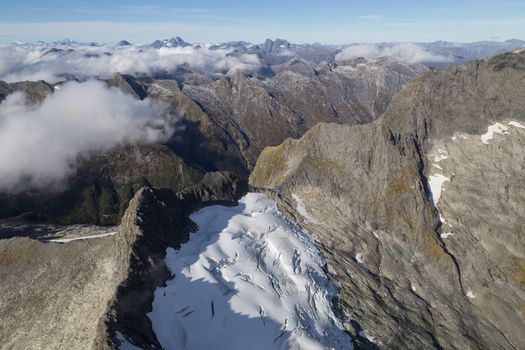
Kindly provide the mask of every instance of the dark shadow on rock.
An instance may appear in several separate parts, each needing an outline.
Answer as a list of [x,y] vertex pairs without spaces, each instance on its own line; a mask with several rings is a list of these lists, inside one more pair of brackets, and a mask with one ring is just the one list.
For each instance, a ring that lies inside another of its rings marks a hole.
[[[225,135],[216,135],[217,131],[213,131],[210,135],[203,134],[201,122],[184,119],[177,123],[177,131],[167,143],[168,147],[192,166],[205,171],[216,171],[220,170],[233,171],[247,177],[248,171],[245,160],[243,159],[236,143]],[[221,130],[219,126],[216,130]]]

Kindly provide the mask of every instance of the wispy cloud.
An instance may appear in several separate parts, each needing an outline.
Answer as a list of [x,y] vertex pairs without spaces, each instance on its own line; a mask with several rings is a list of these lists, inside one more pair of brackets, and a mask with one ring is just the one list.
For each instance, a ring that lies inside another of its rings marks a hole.
[[193,8],[173,7],[169,7],[150,5],[127,5],[125,6],[121,6],[116,9],[119,11],[125,11],[141,13],[153,13],[157,14],[160,13],[164,14],[168,13],[173,14],[173,13],[188,14],[208,14],[213,12],[209,9],[203,8]]
[[[71,7],[67,6],[67,10],[69,13],[86,14],[102,14],[108,11],[99,8],[84,6],[75,6]],[[35,12],[52,13],[56,13],[59,9],[60,4],[55,7],[49,7],[27,6],[21,6],[17,8],[23,12]],[[62,10],[66,7],[62,7],[61,10]]]
[[336,55],[336,61],[341,61],[353,59],[360,57],[369,58],[375,58],[385,56],[390,56],[402,62],[411,64],[421,62],[445,62],[449,61],[449,58],[429,52],[417,44],[409,43],[400,43],[389,46],[384,46],[377,44],[362,44],[349,46]]
[[100,81],[89,81],[84,83],[70,82],[50,96],[41,105],[27,107],[24,94],[18,92],[10,95],[0,105],[0,190],[12,192],[34,188],[58,189],[67,177],[75,172],[79,159],[89,156],[90,152],[105,151],[120,145],[165,141],[174,131],[175,117],[163,114],[164,107],[148,99],[141,101],[124,94],[116,88],[110,88]]
[[373,21],[382,19],[384,17],[381,15],[375,14],[372,14],[368,15],[363,15],[355,17],[356,19],[366,21]]
[[[147,47],[106,45],[98,46],[74,45],[73,50],[69,51],[70,47],[63,47],[59,45],[36,44],[34,45],[11,45],[0,48],[0,80],[10,81],[37,80],[44,80],[51,83],[61,80],[62,74],[72,74],[81,79],[96,77],[106,78],[118,72],[132,74],[150,74],[158,72],[174,71],[178,66],[185,64],[196,69],[212,73],[222,73],[231,74],[239,70],[254,70],[260,66],[260,62],[257,56],[252,54],[228,55],[233,49],[220,49],[212,50],[207,47],[180,47],[155,49]],[[49,50],[55,48],[55,52]]]
[[525,17],[521,18],[509,18],[501,19],[497,18],[491,19],[467,20],[445,20],[431,21],[391,21],[384,23],[386,26],[395,27],[401,27],[412,28],[416,27],[427,28],[444,28],[451,27],[474,28],[482,28],[486,26],[503,26],[510,27],[508,26],[523,28],[525,21]]

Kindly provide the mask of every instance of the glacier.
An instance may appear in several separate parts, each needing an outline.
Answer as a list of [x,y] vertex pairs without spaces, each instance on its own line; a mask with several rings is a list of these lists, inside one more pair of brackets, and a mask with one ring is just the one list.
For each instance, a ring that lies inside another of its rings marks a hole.
[[238,206],[228,207],[217,205],[204,208],[190,216],[199,228],[179,250],[168,248],[165,261],[174,278],[167,281],[165,286],[156,290],[151,311],[148,315],[159,342],[166,349],[306,349],[352,349],[351,339],[333,313],[331,302],[339,290],[325,275],[326,264],[315,244],[314,239],[281,214],[273,201],[263,194],[249,193],[239,201]]

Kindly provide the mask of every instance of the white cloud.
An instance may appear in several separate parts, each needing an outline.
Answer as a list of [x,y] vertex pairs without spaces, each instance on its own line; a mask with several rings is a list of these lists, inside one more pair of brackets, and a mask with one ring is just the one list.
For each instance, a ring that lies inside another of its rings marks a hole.
[[409,64],[421,62],[447,62],[451,60],[444,56],[438,55],[430,52],[418,45],[413,43],[397,43],[391,45],[369,44],[361,44],[349,46],[336,55],[336,61],[341,61],[358,58],[358,57],[373,58],[388,56],[392,57],[402,62],[409,63]]
[[237,56],[228,55],[232,51],[224,49],[212,50],[206,47],[182,47],[154,49],[145,47],[129,46],[115,46],[111,45],[99,46],[75,45],[71,46],[42,44],[14,45],[0,47],[0,79],[9,82],[27,80],[44,80],[51,83],[61,80],[60,75],[65,74],[72,74],[81,78],[97,77],[106,78],[118,72],[133,74],[149,74],[160,71],[173,71],[182,64],[186,64],[193,68],[210,72],[224,72],[231,73],[237,70],[252,70],[258,68],[260,64],[257,55],[245,54]]
[[59,188],[66,178],[74,173],[80,159],[88,157],[91,152],[105,151],[120,145],[166,141],[173,134],[175,117],[164,114],[165,107],[148,99],[141,101],[126,95],[116,88],[109,88],[102,82],[92,80],[82,83],[70,82],[47,98],[39,105],[27,107],[24,94],[18,92],[9,95],[0,105],[0,191],[16,192],[33,188]]

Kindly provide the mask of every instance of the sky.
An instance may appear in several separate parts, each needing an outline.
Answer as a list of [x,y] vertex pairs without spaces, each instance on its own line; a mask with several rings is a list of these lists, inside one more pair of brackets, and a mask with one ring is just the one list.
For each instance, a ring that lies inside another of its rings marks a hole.
[[346,0],[266,0],[262,1],[246,0],[184,0],[144,0],[140,1],[96,0],[0,0],[0,44],[15,41],[31,42],[39,40],[50,41],[68,38],[85,42],[113,42],[124,39],[136,43],[147,43],[154,40],[179,36],[190,42],[220,42],[234,40],[261,42],[268,38],[283,38],[296,43],[317,42],[328,44],[393,41],[402,42],[417,42],[443,40],[461,42],[488,40],[525,39],[525,0],[415,0],[400,1],[388,0],[362,1]]

